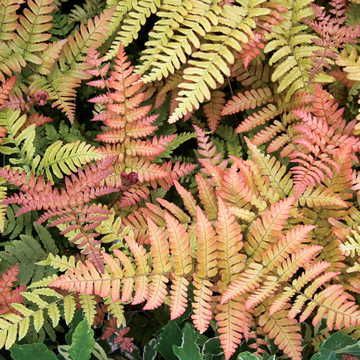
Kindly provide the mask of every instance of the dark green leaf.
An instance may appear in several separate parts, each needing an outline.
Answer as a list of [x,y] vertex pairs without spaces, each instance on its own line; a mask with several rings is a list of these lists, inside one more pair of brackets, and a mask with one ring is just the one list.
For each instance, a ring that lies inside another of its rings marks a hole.
[[201,356],[199,347],[197,344],[198,333],[196,331],[190,323],[186,323],[183,330],[181,345],[179,346],[173,345],[173,351],[179,360],[203,360],[203,357]]
[[180,345],[182,336],[181,331],[176,321],[171,321],[162,328],[159,338],[158,348],[158,352],[161,354],[164,359],[169,360],[176,360],[176,357],[172,351],[172,347],[175,345]]
[[84,318],[77,326],[73,334],[72,338],[72,342],[69,349],[69,354],[72,360],[89,360],[91,356],[91,353],[94,347],[95,342],[94,337],[94,332],[89,326],[86,320]]
[[37,343],[33,343],[35,344],[15,345],[10,349],[12,360],[28,360],[32,359],[41,360],[56,360],[58,359],[55,354],[51,351],[43,344]]

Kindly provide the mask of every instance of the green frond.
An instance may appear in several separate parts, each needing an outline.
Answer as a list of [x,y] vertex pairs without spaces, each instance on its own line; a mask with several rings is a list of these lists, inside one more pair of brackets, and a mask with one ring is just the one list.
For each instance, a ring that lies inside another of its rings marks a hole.
[[0,81],[4,81],[6,76],[11,76],[15,73],[20,72],[23,67],[25,67],[26,63],[22,57],[20,53],[14,52],[12,50],[5,42],[1,41],[0,44]]
[[272,54],[269,61],[269,65],[273,66],[274,70],[271,77],[271,80],[278,83],[277,92],[280,93],[284,92],[286,101],[289,101],[292,96],[299,90],[304,90],[308,89],[309,81],[309,73],[312,63],[312,56],[315,50],[319,50],[317,46],[313,45],[314,35],[309,33],[309,27],[300,22],[313,14],[310,6],[311,0],[285,0],[281,2],[288,10],[283,16],[284,20],[272,28],[267,38],[268,42],[264,48],[264,52]]
[[218,16],[221,10],[218,0],[199,0],[171,1],[165,1],[158,14],[161,19],[155,24],[154,28],[149,35],[149,40],[146,44],[146,48],[141,55],[141,64],[137,70],[142,75],[145,82],[151,82],[155,80],[160,80],[180,69],[181,65],[185,63],[188,57],[192,52],[200,47],[201,39],[209,32],[212,27],[218,25]]
[[27,118],[26,115],[22,115],[19,110],[5,109],[7,110],[0,110],[0,125],[6,128],[7,132],[7,136],[3,138],[0,144],[0,153],[7,155],[12,155],[10,162],[16,165],[25,164],[29,165],[33,158],[35,153],[34,141],[35,139],[35,125],[26,126],[26,122]]
[[101,0],[86,0],[81,6],[76,4],[71,10],[70,12],[69,19],[71,22],[79,22],[84,23],[88,21],[88,19],[93,17],[99,13],[99,9],[101,9],[102,11],[103,3]]
[[65,271],[75,266],[75,258],[74,256],[66,257],[65,255],[61,256],[50,253],[46,259],[41,261],[37,262],[37,265],[45,266],[49,266],[57,270],[61,271]]
[[179,147],[186,142],[191,139],[196,138],[196,134],[191,132],[185,132],[177,135],[175,139],[168,143],[164,152],[162,152],[158,159],[171,158],[174,151]]
[[44,325],[47,317],[51,320],[53,327],[57,326],[60,318],[60,311],[57,304],[62,300],[62,295],[50,289],[37,289],[32,292],[23,292],[23,296],[29,304],[29,306],[14,303],[12,306],[17,312],[16,314],[10,313],[0,315],[0,348],[5,347],[5,349],[9,349],[16,341],[19,341],[24,338],[31,329],[32,325],[37,333]]
[[[143,26],[148,18],[157,11],[161,4],[161,0],[135,0],[129,1],[119,0],[115,12],[116,19],[120,20],[119,29],[116,33],[115,38],[111,45],[111,47],[107,54],[107,58],[114,57],[118,52],[119,46],[128,46],[133,40],[137,39],[142,26]],[[112,22],[115,22],[113,18]]]
[[38,175],[45,174],[49,181],[54,182],[54,177],[61,179],[66,175],[70,175],[75,172],[84,165],[90,162],[102,158],[101,154],[97,152],[95,147],[85,142],[77,141],[73,143],[63,144],[61,140],[55,142],[47,148],[41,160],[39,159],[35,159],[33,169]]
[[320,187],[310,188],[306,189],[304,193],[300,197],[298,201],[301,206],[306,206],[310,208],[320,208],[329,207],[329,208],[336,207],[345,208],[348,206],[346,202],[341,199],[339,195],[336,194],[329,189],[325,187],[319,186]]
[[76,302],[73,295],[66,295],[63,299],[63,311],[64,317],[66,324],[70,324],[74,316],[76,308]]
[[360,258],[360,228],[356,229],[358,230],[352,230],[350,235],[347,238],[345,242],[340,245],[341,250],[345,255],[350,256],[356,258]]
[[350,47],[349,49],[345,49],[339,56],[336,62],[337,64],[338,65],[342,67],[346,74],[348,79],[354,81],[360,81],[360,56],[358,52],[356,47]]
[[0,3],[0,41],[6,41],[14,39],[14,32],[17,26],[17,22],[18,16],[17,11],[20,6],[20,2],[17,0],[1,0]]
[[24,234],[20,235],[20,240],[14,240],[8,243],[4,246],[4,250],[0,252],[1,265],[1,269],[5,269],[15,264],[19,264],[20,269],[19,280],[21,284],[27,284],[30,280],[37,281],[45,277],[53,274],[54,272],[51,268],[43,266],[36,265],[36,263],[47,258],[49,253],[56,254],[58,253],[58,249],[54,240],[46,229],[40,225],[34,224],[35,229],[37,234],[34,236]]
[[249,152],[251,158],[257,166],[260,172],[260,176],[264,179],[268,179],[270,187],[268,192],[263,194],[266,197],[272,202],[276,202],[277,200],[282,199],[290,194],[293,187],[293,183],[290,175],[287,171],[286,167],[279,162],[275,157],[263,154],[260,150],[249,141],[247,141]]
[[63,111],[71,122],[74,120],[75,112],[75,106],[76,90],[80,85],[82,81],[90,77],[85,71],[87,67],[84,62],[89,49],[101,46],[106,39],[112,13],[112,9],[106,9],[100,15],[90,20],[85,24],[80,24],[79,28],[74,34],[67,38],[66,44],[62,47],[58,61],[53,67],[47,76],[34,75],[31,79],[32,81],[30,86],[32,91],[43,90],[47,92],[51,101],[53,101],[53,106]]
[[24,9],[23,13],[19,18],[19,24],[16,30],[16,35],[13,41],[15,50],[17,52],[21,55],[24,60],[38,65],[42,63],[41,53],[48,47],[46,41],[50,39],[51,35],[48,31],[52,28],[52,12],[56,9],[52,0],[31,0],[26,3],[28,7]]
[[126,320],[124,314],[124,305],[119,301],[114,301],[110,298],[105,298],[104,301],[105,305],[106,305],[109,312],[116,320],[118,326],[122,326],[126,324]]
[[79,297],[79,302],[85,318],[90,325],[93,324],[94,319],[96,314],[96,303],[95,296],[91,295],[84,294],[80,294]]
[[235,59],[232,51],[240,51],[243,43],[247,43],[252,34],[252,31],[255,27],[255,17],[268,14],[269,8],[256,7],[265,1],[250,2],[246,1],[239,1],[241,6],[224,6],[222,12],[218,18],[218,25],[212,26],[210,31],[204,36],[204,42],[200,45],[199,50],[194,52],[188,63],[189,65],[184,69],[183,76],[184,81],[179,85],[180,91],[179,90],[178,105],[170,117],[168,122],[172,123],[177,121],[188,113],[199,108],[200,104],[211,99],[211,90],[215,89],[225,82],[225,77],[230,76],[230,65],[234,63]]

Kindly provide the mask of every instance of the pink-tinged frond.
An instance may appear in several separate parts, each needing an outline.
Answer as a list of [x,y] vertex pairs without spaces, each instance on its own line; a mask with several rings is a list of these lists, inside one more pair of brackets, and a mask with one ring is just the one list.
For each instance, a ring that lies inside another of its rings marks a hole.
[[223,91],[222,91],[217,90],[212,92],[210,102],[206,103],[203,107],[204,114],[205,114],[208,126],[212,132],[217,130],[222,115],[221,114],[223,108],[225,104],[225,95]]
[[184,225],[179,223],[174,217],[166,213],[165,214],[165,219],[169,238],[169,242],[172,258],[172,265],[173,271],[176,276],[185,276],[190,274],[192,270],[192,259],[190,241],[189,234],[188,234]]
[[199,278],[209,279],[213,277],[217,274],[217,238],[214,230],[212,225],[203,212],[199,207],[196,207],[196,226],[195,230],[197,245],[197,264],[196,273]]
[[191,163],[173,162],[168,161],[162,164],[161,166],[164,171],[167,172],[167,176],[155,180],[150,182],[150,185],[154,188],[159,186],[164,189],[167,190],[176,183],[175,182],[188,175],[196,168],[196,165]]
[[317,84],[313,93],[311,107],[307,109],[296,110],[294,113],[301,121],[294,127],[296,134],[293,142],[297,149],[288,154],[290,158],[295,165],[291,169],[294,175],[295,185],[295,193],[300,194],[308,187],[316,185],[331,180],[339,171],[341,164],[339,160],[339,155],[346,152],[352,158],[351,152],[356,153],[360,147],[360,143],[359,139],[352,135],[352,130],[355,123],[348,123],[344,120],[343,115],[344,110],[340,108],[334,98]]
[[244,91],[234,95],[232,99],[227,102],[223,108],[222,115],[229,115],[237,113],[244,110],[253,109],[257,107],[271,102],[273,97],[271,89],[267,87],[262,88],[254,89]]
[[10,306],[14,303],[23,303],[23,296],[20,294],[25,291],[27,287],[23,286],[17,286],[14,284],[18,281],[19,271],[19,266],[16,264],[9,268],[4,272],[0,276],[0,314],[13,313],[14,309]]
[[196,211],[197,203],[195,199],[191,193],[182,186],[179,182],[175,181],[174,183],[175,187],[181,198],[187,211],[193,216],[196,216]]
[[243,241],[242,230],[235,217],[226,206],[220,197],[218,200],[218,215],[216,225],[216,232],[218,236],[218,250],[219,254],[218,259],[218,265],[222,281],[225,284],[229,283],[232,277],[241,271],[245,264],[245,256],[239,252],[243,246]]
[[183,315],[187,307],[188,301],[188,289],[189,281],[185,278],[180,276],[176,276],[172,281],[170,292],[170,315],[171,321]]
[[54,121],[52,118],[38,113],[33,113],[35,114],[31,114],[28,119],[27,122],[29,125],[34,124],[36,125],[34,126],[41,126],[45,124],[50,123]]
[[237,296],[242,295],[249,291],[254,291],[259,285],[261,278],[262,272],[264,268],[261,264],[255,262],[251,262],[241,274],[235,280],[230,283],[228,287],[224,292],[221,298],[221,304],[227,303],[231,300],[236,298]]
[[243,303],[240,301],[235,299],[225,304],[218,304],[216,308],[216,314],[215,318],[218,326],[219,339],[223,350],[224,350],[225,359],[230,359],[237,349],[242,339],[247,339],[251,332],[250,328],[252,324],[252,319],[250,314],[244,307]]
[[193,309],[192,319],[195,327],[200,333],[204,333],[207,329],[209,325],[212,318],[212,306],[213,288],[213,284],[209,280],[198,278],[200,277],[195,276],[193,282],[194,290],[194,301],[192,305]]
[[278,241],[271,246],[262,256],[262,263],[266,266],[270,265],[276,268],[282,264],[280,263],[284,260],[304,243],[310,240],[308,236],[311,231],[316,227],[312,225],[297,225],[297,226],[287,231],[286,234],[283,234]]
[[281,122],[276,120],[274,123],[261,130],[253,137],[252,142],[254,145],[259,146],[265,144],[270,141],[279,134],[286,130],[284,126]]
[[8,101],[9,97],[10,94],[16,82],[16,78],[17,77],[13,76],[4,81],[0,86],[0,108]]
[[218,189],[217,193],[224,201],[230,205],[242,207],[251,202],[256,196],[253,192],[251,188],[249,188],[245,179],[242,172],[238,172],[234,166],[226,171],[223,177],[221,185]]
[[198,190],[198,195],[200,199],[201,203],[205,210],[206,216],[211,220],[216,219],[217,215],[217,201],[215,192],[213,186],[211,186],[210,181],[201,175],[196,173],[195,178]]
[[207,159],[213,163],[214,165],[218,165],[222,160],[222,156],[218,152],[215,145],[213,143],[210,139],[206,134],[204,130],[194,125],[194,129],[196,134],[198,145],[198,152],[201,158]]
[[290,211],[294,202],[293,198],[289,197],[274,204],[269,208],[263,212],[261,216],[254,221],[250,226],[248,236],[244,248],[247,254],[255,259],[260,260],[260,255],[264,249],[265,249],[271,244],[276,242],[282,234],[283,228],[290,214]]
[[146,250],[143,246],[135,242],[135,240],[127,236],[125,239],[128,246],[135,260],[137,271],[138,276],[135,277],[135,292],[132,303],[134,305],[139,304],[145,301],[148,297],[149,290],[148,287],[148,276],[150,269],[148,263],[148,259]]
[[143,200],[147,199],[150,193],[149,189],[145,186],[140,185],[136,185],[128,189],[124,192],[123,191],[122,196],[119,202],[119,206],[123,208],[131,206],[136,204]]
[[153,273],[150,277],[149,291],[146,303],[143,308],[145,310],[152,310],[162,305],[167,295],[167,285],[168,279],[167,274],[170,270],[169,253],[169,247],[164,230],[158,227],[149,219],[148,223],[150,238]]
[[238,133],[249,132],[257,127],[262,125],[273,119],[281,113],[275,105],[271,104],[267,104],[267,105],[258,110],[254,112],[243,120],[238,126],[235,131]]
[[151,275],[151,280],[149,286],[147,301],[143,308],[143,310],[153,310],[161,306],[164,302],[167,295],[167,285],[168,279],[166,276],[162,275],[153,275],[152,277]]
[[130,170],[137,173],[140,184],[145,182],[149,182],[157,180],[164,178],[168,175],[161,165],[149,162],[142,159],[140,160],[135,159],[129,160],[128,158],[127,166]]
[[[303,264],[306,268],[305,272],[301,276],[296,279],[292,280],[291,286],[285,288],[283,292],[275,297],[269,309],[270,315],[274,313],[287,308],[287,305],[291,298],[293,296],[306,285],[310,283],[315,279],[319,277],[330,267],[330,264],[324,261],[320,262],[310,262],[307,264]],[[327,273],[326,278],[321,279],[318,284],[323,284],[330,279],[337,275],[335,273]],[[295,261],[297,256],[295,255]],[[298,264],[301,266],[301,263]],[[298,254],[301,255],[301,253]]]
[[245,303],[245,307],[247,311],[253,309],[257,306],[262,303],[268,298],[274,294],[280,285],[276,276],[270,276],[272,275],[265,277],[260,287],[253,292],[247,299]]
[[166,200],[161,198],[157,198],[156,201],[170,213],[181,223],[186,223],[190,222],[190,217],[178,206]]
[[354,326],[359,326],[360,322],[360,310],[353,297],[345,291],[342,285],[330,285],[318,294],[314,296],[313,302],[308,305],[300,317],[300,322],[306,321],[315,306],[319,306],[317,312],[311,323],[315,326],[320,323],[321,320],[325,318],[327,326],[329,330],[337,330]]
[[262,329],[269,338],[274,340],[275,344],[284,352],[284,354],[293,360],[302,360],[302,343],[301,328],[297,321],[292,319],[288,319],[286,310],[285,310],[272,315],[267,313],[267,312],[260,316],[259,320],[259,324],[262,328]]

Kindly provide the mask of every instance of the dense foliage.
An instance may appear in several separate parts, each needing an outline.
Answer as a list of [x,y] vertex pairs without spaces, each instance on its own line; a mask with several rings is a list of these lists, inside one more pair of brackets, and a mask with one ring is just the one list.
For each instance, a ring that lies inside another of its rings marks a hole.
[[95,359],[193,360],[238,359],[352,359],[360,357],[360,99],[360,2],[356,0],[87,0],[0,0],[0,150],[3,162],[0,172],[0,349],[4,359],[84,360]]

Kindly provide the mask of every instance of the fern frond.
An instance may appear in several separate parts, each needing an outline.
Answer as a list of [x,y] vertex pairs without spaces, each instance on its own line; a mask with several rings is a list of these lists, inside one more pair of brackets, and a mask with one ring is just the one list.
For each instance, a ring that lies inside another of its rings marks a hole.
[[0,111],[0,126],[3,126],[7,131],[7,136],[0,144],[0,150],[3,154],[12,155],[17,155],[18,159],[13,156],[10,162],[13,164],[29,164],[33,159],[35,152],[34,139],[35,141],[35,125],[26,126],[27,117],[18,110],[5,109]]
[[61,256],[50,253],[46,259],[38,262],[37,264],[39,265],[46,266],[51,266],[51,267],[60,271],[65,271],[70,269],[74,267],[75,265],[75,260],[74,256],[66,257],[65,255]]
[[192,58],[188,61],[189,66],[185,68],[183,77],[184,81],[178,87],[182,89],[179,93],[178,100],[179,104],[172,114],[169,119],[170,123],[176,122],[188,112],[198,109],[201,103],[210,100],[211,96],[210,90],[216,89],[219,84],[223,84],[225,80],[225,76],[230,76],[230,65],[234,63],[235,59],[231,51],[241,51],[241,43],[246,43],[255,26],[254,17],[266,14],[270,11],[266,8],[261,8],[262,0],[255,3],[244,2],[240,1],[241,6],[224,6],[221,15],[219,15],[219,25],[212,27],[211,31],[207,33],[198,51],[193,53]]
[[151,247],[151,252],[153,263],[154,274],[151,280],[149,287],[149,296],[143,310],[149,310],[154,309],[158,307],[163,303],[167,293],[166,286],[167,278],[161,274],[169,272],[170,268],[169,257],[169,248],[163,231],[157,227],[150,219],[148,223],[149,228]]
[[58,303],[62,298],[62,296],[52,289],[37,289],[31,292],[24,292],[23,295],[25,299],[33,305],[34,309],[29,308],[21,304],[15,303],[11,306],[16,310],[17,314],[8,313],[0,316],[0,347],[5,347],[5,349],[9,349],[15,342],[23,339],[30,330],[30,326],[32,325],[37,333],[44,325],[45,314],[49,317],[53,325],[57,326],[59,319],[59,314]]
[[150,82],[161,79],[171,74],[180,69],[181,65],[185,63],[188,56],[192,53],[193,49],[198,49],[200,46],[200,39],[210,30],[212,26],[217,25],[217,16],[220,12],[220,8],[217,1],[209,0],[198,0],[194,1],[186,1],[175,3],[166,1],[159,12],[160,19],[155,25],[153,30],[149,35],[150,40],[146,44],[146,48],[141,55],[141,61],[142,65],[138,68],[139,73],[143,75],[144,82]]
[[[122,7],[127,10],[126,13],[126,17],[123,18],[120,25],[107,56],[107,58],[113,57],[117,54],[120,47],[123,46],[128,46],[131,42],[137,38],[142,26],[144,25],[148,17],[157,12],[162,0],[141,0],[133,3],[130,1],[120,1],[116,6]],[[128,3],[130,5],[125,5]]]
[[16,29],[17,25],[18,16],[17,11],[22,3],[24,1],[14,0],[1,0],[0,5],[0,40],[5,41],[12,40],[15,35],[14,30]]
[[206,117],[208,126],[212,132],[217,130],[221,117],[221,113],[223,108],[225,104],[225,95],[223,91],[218,90],[211,92],[211,97],[210,102],[206,103],[203,107],[203,110]]
[[218,304],[216,310],[216,314],[215,318],[218,326],[219,337],[222,348],[224,351],[225,359],[229,360],[236,350],[242,339],[250,335],[251,317],[247,314],[243,304],[241,301],[235,299],[226,304]]
[[268,104],[260,109],[260,110],[254,112],[243,120],[238,126],[236,129],[236,132],[241,133],[250,131],[254,129],[259,126],[263,125],[274,118],[281,113],[278,108],[274,105],[272,104]]
[[28,7],[24,9],[23,13],[19,18],[19,25],[16,30],[16,36],[13,41],[15,47],[20,53],[24,60],[37,64],[42,64],[42,59],[40,55],[47,47],[46,41],[52,36],[48,31],[52,28],[52,17],[51,13],[55,10],[55,7],[52,0],[31,0],[26,3]]
[[261,105],[267,104],[273,100],[272,90],[268,87],[264,87],[260,88],[244,91],[246,92],[241,92],[233,96],[225,105],[222,111],[222,115],[229,115],[237,113],[244,110],[253,109]]
[[227,284],[232,280],[232,276],[240,272],[244,265],[244,256],[240,255],[240,251],[243,247],[242,238],[242,231],[234,216],[225,205],[221,198],[220,198],[218,202],[219,213],[218,214],[218,219],[216,225],[216,231],[218,235],[218,246],[219,256],[218,265],[222,283]]
[[339,56],[336,62],[339,66],[343,67],[348,79],[354,81],[360,81],[360,57],[355,47],[353,47],[348,51],[344,50]]
[[263,154],[260,150],[249,141],[247,141],[249,152],[251,158],[257,166],[262,176],[267,177],[272,189],[278,194],[263,194],[272,202],[274,202],[289,195],[293,187],[293,183],[291,178],[287,172],[286,167],[279,162],[275,157]]
[[289,198],[274,204],[268,209],[263,212],[263,214],[250,225],[248,238],[244,248],[247,254],[253,258],[257,259],[262,250],[266,248],[270,243],[280,236],[282,230],[289,216],[293,203],[293,199]]
[[197,242],[197,259],[198,259],[196,271],[194,277],[194,309],[192,317],[194,324],[198,331],[205,332],[209,325],[212,315],[210,303],[210,300],[212,296],[212,283],[208,280],[215,275],[217,271],[216,267],[217,263],[216,242],[217,240],[211,224],[199,207],[196,210],[197,222],[196,226]]
[[5,220],[7,208],[7,206],[2,203],[5,198],[6,198],[7,192],[7,188],[4,186],[0,186],[0,203],[1,201],[0,208],[0,233],[2,233],[4,231],[5,227]]
[[4,42],[0,42],[0,81],[5,81],[6,76],[10,77],[17,73],[21,72],[21,69],[26,66],[26,62],[22,57],[20,53],[13,52],[9,46]]
[[314,308],[318,307],[316,316],[313,318],[312,323],[315,327],[325,317],[327,326],[329,330],[340,329],[344,327],[359,326],[360,322],[360,311],[353,298],[350,294],[346,293],[341,285],[331,285],[317,294],[315,295],[313,299],[305,308],[300,317],[300,321],[306,320]]
[[31,89],[41,89],[46,90],[50,98],[53,102],[53,106],[63,111],[71,122],[74,120],[76,91],[82,81],[90,77],[85,71],[87,67],[84,62],[89,49],[99,47],[106,39],[106,33],[109,26],[112,10],[108,9],[103,11],[101,15],[89,20],[86,24],[81,24],[79,28],[74,34],[67,38],[66,44],[62,47],[58,61],[52,69],[50,74],[46,77],[42,76],[35,76],[31,85]]
[[308,88],[309,84],[309,72],[312,62],[312,56],[317,47],[313,45],[314,35],[308,33],[308,27],[300,22],[313,14],[310,5],[310,1],[295,0],[285,2],[288,11],[283,15],[284,19],[280,24],[275,26],[267,36],[268,42],[264,49],[264,53],[272,53],[268,64],[276,67],[270,79],[274,82],[279,82],[277,89],[277,93],[285,92],[285,98],[287,102],[298,90],[304,90]]
[[310,188],[306,189],[304,193],[299,197],[298,201],[301,206],[306,206],[310,208],[318,208],[316,207],[325,208],[327,207],[332,208],[332,207],[345,208],[349,206],[345,201],[341,199],[341,197],[336,194],[329,189],[328,188],[319,186],[319,187]]
[[80,294],[79,297],[79,302],[85,318],[90,326],[91,325],[92,325],[94,321],[94,319],[96,315],[96,301],[94,295]]
[[360,232],[355,230],[352,230],[350,234],[347,237],[345,242],[340,245],[340,248],[343,253],[347,256],[356,257],[360,257]]
[[60,179],[64,177],[64,175],[70,175],[75,172],[84,165],[90,162],[101,158],[101,154],[98,153],[94,147],[84,142],[78,141],[73,143],[63,144],[61,140],[55,142],[46,149],[44,154],[36,169],[36,173],[40,175],[45,173],[47,178],[50,182],[54,182],[54,176]]
[[299,325],[296,320],[289,319],[287,315],[287,311],[285,310],[272,315],[266,312],[260,316],[259,320],[259,324],[263,330],[287,356],[294,360],[302,360],[302,344],[301,329]]

